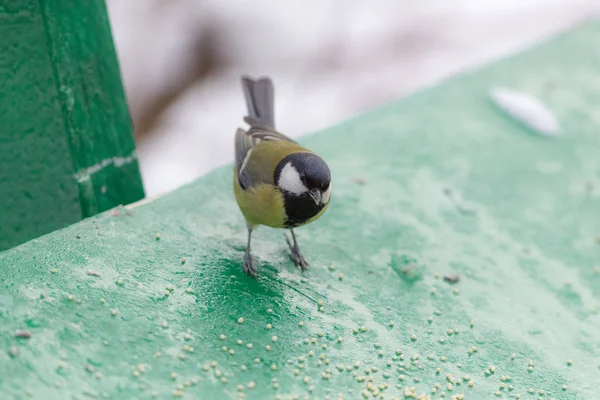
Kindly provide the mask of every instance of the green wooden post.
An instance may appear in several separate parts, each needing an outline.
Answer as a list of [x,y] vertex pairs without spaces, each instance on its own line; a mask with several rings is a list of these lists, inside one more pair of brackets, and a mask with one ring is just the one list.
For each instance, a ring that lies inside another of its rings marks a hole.
[[120,204],[126,204],[144,197],[137,160],[131,125],[105,7],[104,0],[0,0],[0,250],[65,226]]
[[[241,269],[246,236],[244,223],[233,198],[231,167],[223,168],[154,201],[107,212],[0,254],[0,393],[7,399],[238,399],[306,399],[344,399],[416,397],[438,399],[597,399],[600,379],[600,268],[599,226],[600,168],[597,106],[600,102],[600,57],[597,51],[600,23],[592,23],[527,52],[373,110],[301,142],[325,157],[332,170],[334,193],[328,212],[316,223],[296,230],[302,249],[312,266],[303,274],[291,264],[281,231],[259,229],[252,235],[259,280],[246,277]],[[540,97],[557,116],[563,134],[552,139],[533,135],[499,111],[488,100],[489,88],[499,84]],[[442,279],[445,274],[459,274],[460,282],[452,284]],[[232,136],[239,121],[231,121]]]

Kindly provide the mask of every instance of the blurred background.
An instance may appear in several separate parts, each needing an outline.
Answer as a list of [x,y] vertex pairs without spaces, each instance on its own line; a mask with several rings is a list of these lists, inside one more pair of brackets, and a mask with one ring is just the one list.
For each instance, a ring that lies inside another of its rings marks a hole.
[[526,48],[592,18],[600,17],[600,0],[377,0],[373,1],[339,0],[248,0],[107,0],[114,36],[135,131],[143,180],[149,198],[171,190],[233,160],[233,135],[246,112],[239,79],[240,74],[269,75],[274,79],[276,91],[276,114],[278,129],[293,138],[334,124],[374,106],[403,96],[452,75]]

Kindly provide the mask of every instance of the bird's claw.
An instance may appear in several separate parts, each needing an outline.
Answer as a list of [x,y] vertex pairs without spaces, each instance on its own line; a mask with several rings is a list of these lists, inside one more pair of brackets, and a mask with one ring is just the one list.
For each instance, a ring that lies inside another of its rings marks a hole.
[[252,256],[250,252],[246,252],[244,258],[244,270],[246,274],[251,276],[254,278],[258,277],[257,276],[257,272],[253,264]]
[[305,259],[300,250],[300,249],[296,243],[292,244],[290,240],[287,235],[285,237],[291,252],[291,257],[293,261],[296,266],[301,268],[302,271],[306,270],[309,265],[307,261]]

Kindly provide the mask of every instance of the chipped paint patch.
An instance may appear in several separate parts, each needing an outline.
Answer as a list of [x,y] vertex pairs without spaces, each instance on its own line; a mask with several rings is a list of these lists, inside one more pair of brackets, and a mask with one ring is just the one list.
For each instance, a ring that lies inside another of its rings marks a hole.
[[105,168],[113,164],[116,168],[120,168],[123,166],[131,163],[135,160],[137,160],[137,153],[135,149],[129,156],[125,157],[117,156],[111,157],[104,159],[98,163],[87,168],[79,172],[74,175],[75,179],[80,183],[84,182],[90,179],[92,175]]

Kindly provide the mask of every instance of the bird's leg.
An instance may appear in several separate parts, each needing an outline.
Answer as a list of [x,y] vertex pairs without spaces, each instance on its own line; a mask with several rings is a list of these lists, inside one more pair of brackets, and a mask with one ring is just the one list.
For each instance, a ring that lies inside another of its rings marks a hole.
[[254,268],[251,252],[251,239],[252,229],[253,229],[249,224],[248,226],[248,237],[246,251],[244,257],[244,271],[248,274],[255,278],[256,278],[257,274],[255,267]]
[[292,236],[293,244],[289,239],[286,234],[286,240],[291,252],[291,256],[293,261],[295,265],[300,267],[303,272],[309,265],[302,254],[299,247],[293,230],[291,228],[290,231]]

